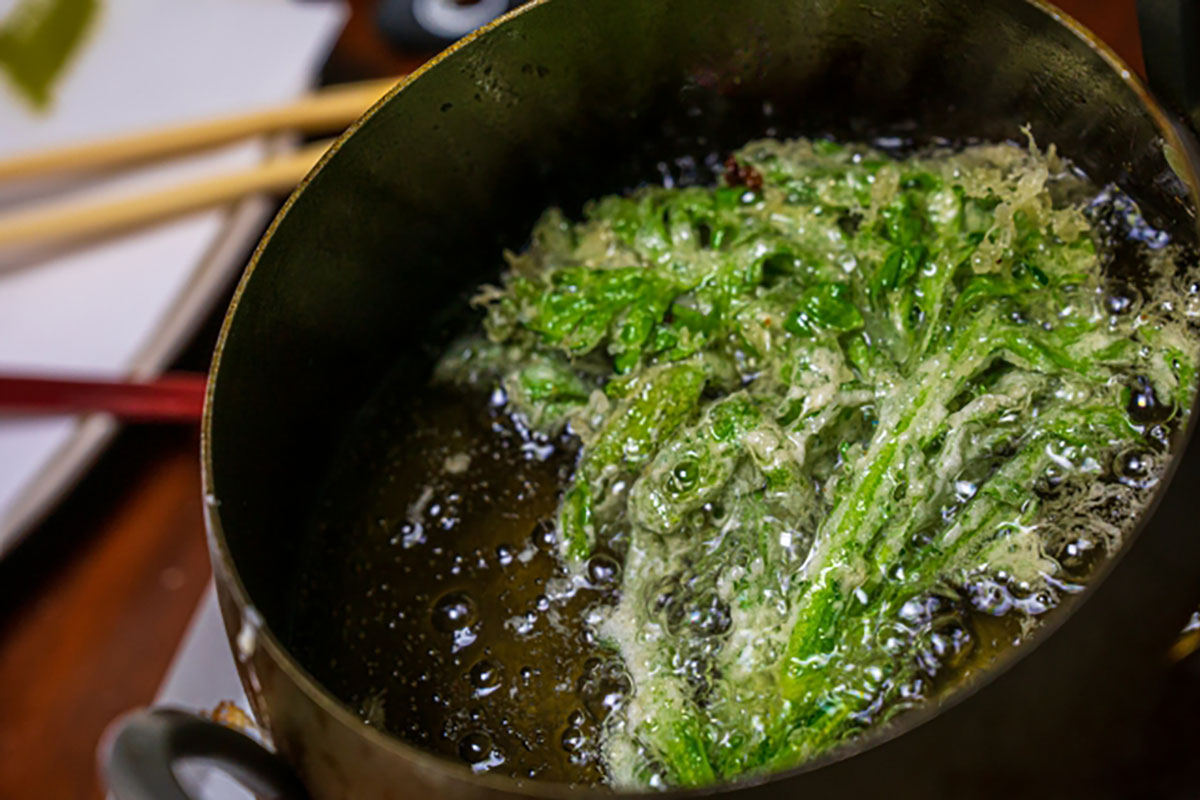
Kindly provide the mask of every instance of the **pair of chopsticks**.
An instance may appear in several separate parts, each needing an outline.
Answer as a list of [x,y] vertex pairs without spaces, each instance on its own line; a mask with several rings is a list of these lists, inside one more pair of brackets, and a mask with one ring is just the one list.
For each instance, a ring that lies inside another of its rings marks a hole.
[[[0,182],[41,178],[59,174],[106,171],[136,163],[201,150],[269,132],[286,131],[313,133],[341,130],[361,115],[395,83],[394,78],[331,87],[308,95],[296,103],[249,113],[0,160]],[[0,248],[76,240],[127,229],[200,209],[221,205],[250,194],[288,192],[309,172],[329,146],[325,140],[245,170],[218,175],[170,188],[105,202],[66,202],[55,206],[0,215]]]
[[[396,82],[393,78],[334,87],[312,93],[293,104],[170,128],[0,160],[0,182],[39,179],[70,173],[95,173],[209,148],[262,134],[284,131],[307,133],[339,131],[360,116]],[[251,194],[288,192],[309,172],[329,146],[325,140],[242,171],[225,173],[170,188],[105,202],[67,202],[44,208],[0,214],[0,251],[7,247],[74,241],[150,223],[195,210],[221,205]],[[201,418],[205,388],[205,376],[178,372],[144,383],[28,375],[0,374],[0,415],[109,413],[123,420],[193,422]]]

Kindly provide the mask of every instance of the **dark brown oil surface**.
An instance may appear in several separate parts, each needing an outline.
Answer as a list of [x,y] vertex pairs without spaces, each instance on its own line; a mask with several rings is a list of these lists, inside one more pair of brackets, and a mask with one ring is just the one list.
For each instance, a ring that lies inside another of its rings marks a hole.
[[538,441],[516,427],[498,403],[445,388],[430,388],[413,398],[407,385],[384,389],[341,454],[316,515],[290,643],[313,674],[368,722],[436,753],[464,761],[475,769],[518,777],[592,783],[604,780],[597,751],[599,722],[629,688],[617,658],[594,644],[584,625],[587,608],[614,601],[619,575],[613,563],[593,565],[590,579],[571,582],[559,566],[551,521],[560,491],[575,462],[575,449],[566,441]]

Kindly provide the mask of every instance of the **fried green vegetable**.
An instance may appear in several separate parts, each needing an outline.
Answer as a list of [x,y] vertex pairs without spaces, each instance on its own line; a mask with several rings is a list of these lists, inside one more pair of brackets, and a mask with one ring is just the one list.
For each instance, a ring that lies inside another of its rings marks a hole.
[[622,659],[636,690],[605,722],[605,766],[617,787],[697,785],[797,764],[927,698],[972,646],[970,613],[1020,613],[1028,628],[1080,579],[1062,560],[1083,545],[1115,548],[1163,466],[1170,431],[1187,417],[1199,349],[1186,257],[1158,239],[1137,254],[1145,285],[1118,284],[1103,270],[1108,246],[1093,225],[1106,206],[1052,151],[993,144],[895,159],[868,148],[799,140],[754,142],[736,154],[738,186],[650,188],[593,202],[577,224],[552,209],[539,223],[528,251],[512,256],[501,286],[482,291],[487,336],[461,342],[440,364],[438,377],[502,391],[511,411],[542,435],[568,431],[581,440],[578,465],[561,502],[558,524],[564,560],[576,570],[599,547],[624,556],[620,602],[595,626]]

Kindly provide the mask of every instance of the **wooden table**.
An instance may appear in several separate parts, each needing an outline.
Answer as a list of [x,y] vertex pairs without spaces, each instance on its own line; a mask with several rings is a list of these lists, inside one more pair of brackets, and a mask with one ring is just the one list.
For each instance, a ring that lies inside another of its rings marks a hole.
[[[198,432],[195,428],[142,427],[126,430],[61,507],[0,565],[0,798],[83,798],[103,796],[94,767],[96,742],[105,726],[119,713],[151,701],[209,576],[200,506]],[[411,66],[414,59],[390,55],[365,22],[371,0],[354,0],[355,15],[330,66],[341,77],[363,77]],[[1129,62],[1140,66],[1141,57],[1132,0],[1061,0],[1060,5],[1102,34]],[[215,335],[215,315],[178,366],[203,370]]]

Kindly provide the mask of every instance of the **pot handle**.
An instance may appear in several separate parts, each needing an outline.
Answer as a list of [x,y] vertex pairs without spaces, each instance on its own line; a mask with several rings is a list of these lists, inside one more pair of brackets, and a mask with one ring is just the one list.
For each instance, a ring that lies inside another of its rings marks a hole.
[[102,761],[109,788],[115,800],[196,800],[180,784],[173,768],[181,761],[192,760],[217,766],[259,797],[274,800],[306,800],[308,794],[291,768],[283,759],[240,732],[198,715],[170,708],[157,708],[133,712],[116,723]]
[[1193,0],[1137,0],[1138,18],[1145,65],[1150,86],[1162,99],[1182,112],[1194,126],[1200,127],[1200,4]]

